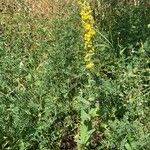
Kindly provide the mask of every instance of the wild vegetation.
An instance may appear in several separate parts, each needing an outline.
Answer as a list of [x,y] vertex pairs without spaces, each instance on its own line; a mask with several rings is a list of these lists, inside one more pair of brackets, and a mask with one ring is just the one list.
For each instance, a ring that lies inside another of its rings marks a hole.
[[63,0],[59,1],[55,0],[1,0],[0,3],[0,149],[5,150],[87,150],[150,150],[150,46],[150,5],[149,0],[117,0],[71,1]]

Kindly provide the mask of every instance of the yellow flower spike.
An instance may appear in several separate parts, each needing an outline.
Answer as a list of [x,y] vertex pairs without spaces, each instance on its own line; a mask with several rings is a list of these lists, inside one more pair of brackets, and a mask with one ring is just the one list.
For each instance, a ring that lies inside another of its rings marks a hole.
[[[82,25],[84,29],[84,41],[85,55],[84,59],[85,63],[85,67],[87,71],[88,70],[87,74],[88,82],[88,87],[90,91],[92,86],[91,81],[91,72],[93,71],[94,67],[94,63],[92,59],[93,55],[94,55],[93,40],[95,35],[94,24],[94,20],[92,14],[92,10],[89,2],[87,1],[89,0],[80,0],[81,13],[80,13],[82,21]],[[82,114],[83,116],[84,111],[81,111],[81,127],[79,129],[79,135],[78,137],[79,139],[77,143],[77,149],[79,150],[84,149],[86,144],[87,144],[87,141],[85,137],[86,133],[89,134],[87,133],[91,130],[87,129],[83,134],[82,128],[83,130],[83,127],[87,126],[84,121],[86,120],[82,119]],[[91,123],[91,120],[89,120],[89,123]],[[90,116],[90,111],[89,114]]]
[[94,68],[94,64],[92,60],[92,56],[94,55],[94,50],[93,46],[92,42],[93,44],[93,39],[96,33],[94,27],[94,23],[95,25],[94,19],[92,15],[92,9],[89,2],[86,0],[78,0],[78,2],[81,8],[81,13],[80,13],[82,21],[82,25],[84,29],[84,45],[86,52],[84,60],[86,65],[86,69],[89,70],[93,68]]

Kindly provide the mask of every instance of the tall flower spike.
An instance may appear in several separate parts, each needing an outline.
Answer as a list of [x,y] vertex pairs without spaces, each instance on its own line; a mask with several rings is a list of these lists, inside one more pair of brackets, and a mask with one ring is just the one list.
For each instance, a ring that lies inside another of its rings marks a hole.
[[82,25],[84,29],[84,40],[85,54],[85,58],[84,60],[86,65],[85,66],[87,70],[90,70],[94,68],[94,63],[92,59],[93,54],[94,56],[94,51],[95,51],[93,47],[93,39],[96,33],[94,27],[94,19],[92,15],[92,10],[90,4],[87,0],[78,0],[78,2],[81,7],[81,13],[80,13],[82,21]]

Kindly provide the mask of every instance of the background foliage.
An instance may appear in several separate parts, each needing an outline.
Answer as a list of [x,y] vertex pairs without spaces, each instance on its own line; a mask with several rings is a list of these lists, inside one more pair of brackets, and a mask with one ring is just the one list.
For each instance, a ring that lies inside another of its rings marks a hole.
[[[94,119],[92,125],[96,130],[93,135],[90,145],[87,149],[130,150],[146,150],[150,149],[150,86],[149,88],[150,80],[150,29],[147,27],[150,22],[150,12],[149,5],[142,4],[136,5],[128,3],[124,4],[120,2],[116,3],[113,1],[103,1],[103,7],[98,6],[95,17],[97,34],[94,43],[96,51],[95,57],[96,67],[96,71],[93,76],[95,83],[91,89],[87,88],[87,78],[85,70],[83,57],[84,55],[82,35],[83,31],[80,23],[79,9],[72,4],[67,7],[66,15],[61,19],[56,17],[52,20],[50,16],[41,17],[41,14],[32,15],[25,7],[19,9],[13,9],[23,5],[17,5],[15,2],[13,7],[10,1],[2,1],[5,7],[1,7],[0,20],[0,149],[4,150],[7,149],[31,150],[38,149],[42,150],[55,149],[76,149],[77,144],[75,138],[77,134],[80,121],[80,101],[86,101],[86,97],[90,97],[100,101],[100,116]],[[103,17],[101,7],[105,13],[104,7],[110,10]],[[16,1],[21,4],[25,1]],[[89,103],[92,108],[95,104]]]

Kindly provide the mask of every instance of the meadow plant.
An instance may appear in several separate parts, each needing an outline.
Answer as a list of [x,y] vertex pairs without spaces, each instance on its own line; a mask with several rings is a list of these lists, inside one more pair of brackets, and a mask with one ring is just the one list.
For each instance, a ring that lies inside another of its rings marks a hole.
[[[94,62],[93,55],[95,54],[95,50],[93,44],[93,40],[96,34],[94,26],[95,21],[94,20],[92,9],[89,2],[87,0],[81,1],[80,0],[78,1],[81,9],[80,15],[81,15],[82,24],[84,31],[84,43],[85,55],[84,59],[86,71],[87,79],[88,81],[86,86],[87,86],[88,91],[92,91],[93,82],[95,85],[95,81],[93,80],[92,73],[94,69]],[[92,134],[93,134],[95,130],[92,126],[92,122],[93,118],[94,117],[98,115],[97,112],[99,109],[99,107],[91,108],[90,107],[90,106],[85,106],[81,105],[81,118],[79,136],[80,137],[78,149],[80,150],[85,149],[89,146]],[[91,96],[88,92],[89,97],[88,97],[87,101],[90,102],[90,100],[89,100],[92,95]],[[94,99],[91,101],[95,101],[95,97]],[[87,111],[87,107],[89,107],[88,110]]]
[[79,3],[81,7],[81,11],[80,16],[81,14],[82,23],[84,30],[84,43],[86,54],[84,59],[86,64],[86,69],[90,69],[89,70],[93,68],[94,67],[94,63],[92,59],[93,54],[94,56],[93,40],[94,37],[96,33],[95,34],[94,23],[94,19],[92,15],[92,9],[89,2],[88,1],[84,1],[84,2],[79,1]]

